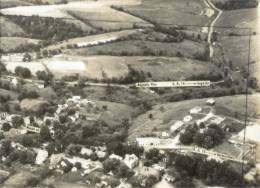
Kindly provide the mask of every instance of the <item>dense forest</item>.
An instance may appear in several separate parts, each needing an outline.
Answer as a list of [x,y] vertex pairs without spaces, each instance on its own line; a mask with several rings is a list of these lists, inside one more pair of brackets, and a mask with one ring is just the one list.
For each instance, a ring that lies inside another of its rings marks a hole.
[[215,4],[218,8],[226,10],[242,9],[245,8],[254,8],[258,6],[258,0],[223,0],[219,1],[215,1]]
[[71,38],[77,37],[84,36],[84,32],[74,24],[73,23],[69,23],[61,19],[57,19],[48,17],[45,18],[37,16],[32,16],[28,17],[22,16],[7,16],[8,18],[9,19],[18,25],[26,32],[28,36],[26,37],[32,38],[50,41],[54,41],[53,42],[65,40]]

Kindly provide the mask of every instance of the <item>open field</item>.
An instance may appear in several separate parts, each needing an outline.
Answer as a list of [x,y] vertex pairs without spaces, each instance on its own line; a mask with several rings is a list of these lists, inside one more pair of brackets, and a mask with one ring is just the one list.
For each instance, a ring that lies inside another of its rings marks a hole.
[[39,42],[39,40],[27,38],[17,37],[0,37],[0,42],[1,40],[0,46],[0,50],[2,50],[4,52],[8,52],[18,48],[18,47],[25,46],[31,44],[37,45]]
[[10,62],[6,63],[6,66],[7,70],[13,73],[15,73],[15,68],[19,66],[28,68],[28,70],[29,68],[31,72],[34,76],[35,75],[37,71],[45,71],[46,69],[41,62]]
[[145,56],[153,54],[158,55],[171,56],[175,56],[178,52],[182,54],[182,56],[189,58],[193,58],[195,53],[199,53],[203,54],[205,50],[205,46],[201,43],[185,40],[179,43],[173,42],[165,43],[161,42],[157,42],[137,40],[129,40],[125,41],[122,41],[110,43],[105,44],[96,46],[88,47],[80,49],[64,50],[64,53],[83,56],[86,55],[106,55],[127,56],[125,55],[132,56]]
[[21,108],[26,110],[35,111],[41,107],[42,105],[47,104],[47,101],[40,99],[25,99],[23,100],[22,100],[20,104]]
[[95,22],[89,24],[97,28],[108,29],[113,29],[126,28],[133,27],[133,23],[129,24],[125,22],[139,22],[146,23],[141,19],[133,16],[110,8],[110,5],[135,5],[141,2],[138,0],[126,0],[128,1],[110,0],[107,1],[103,0],[95,1],[85,0],[87,1],[71,2],[67,4],[51,5],[25,6],[10,8],[2,9],[1,12],[6,15],[17,15],[28,16],[37,15],[41,17],[45,17],[64,18],[73,19],[75,15],[79,20],[86,19],[104,20],[113,21],[113,23],[104,22],[97,23],[99,22]]
[[7,37],[10,36],[24,36],[25,33],[24,33],[23,29],[16,24],[12,22],[8,19],[2,16],[0,16],[0,25],[5,27],[1,27],[0,32],[1,36]]
[[[105,122],[109,125],[111,125],[113,126],[125,119],[131,119],[133,114],[135,110],[134,108],[128,105],[124,104],[117,103],[104,101],[95,101],[96,104],[98,108],[102,109],[103,105],[107,107],[107,111],[103,112],[100,117],[100,120]],[[117,114],[116,116],[114,115]]]
[[[133,123],[129,130],[129,135],[128,139],[132,140],[137,137],[143,135],[150,133],[156,128],[158,130],[169,130],[170,127],[175,121],[182,120],[184,116],[189,114],[189,110],[194,107],[198,106],[202,107],[205,106],[207,99],[195,99],[193,100],[188,100],[179,102],[169,103],[154,106],[152,110],[147,112],[144,114],[137,117]],[[245,108],[246,100],[245,95],[239,95],[235,96],[231,96],[215,98],[216,102],[215,108],[217,115],[226,116],[235,118],[235,113],[236,111],[239,115],[238,119],[244,120]],[[254,101],[259,100],[260,95],[253,95],[249,97],[248,112],[249,117],[253,117],[257,114],[258,108]],[[149,114],[154,114],[152,119],[149,118]]]
[[119,78],[127,75],[129,70],[128,65],[131,65],[135,70],[142,71],[146,74],[150,74],[152,80],[179,80],[180,78],[184,78],[188,79],[194,76],[204,74],[204,73],[209,74],[214,70],[215,74],[217,72],[221,73],[215,65],[209,63],[191,59],[181,58],[171,57],[173,58],[165,57],[155,57],[147,56],[149,57],[129,56],[91,56],[87,57],[73,56],[57,56],[50,59],[43,60],[43,63],[47,66],[48,70],[52,72],[56,77],[60,77],[64,76],[68,74],[75,74],[77,73],[81,75],[90,78],[102,79],[109,78]]
[[0,0],[0,9],[13,7],[22,6],[27,6],[34,5],[30,3],[25,1],[19,0]]
[[203,1],[197,0],[192,1],[186,0],[178,1],[180,0],[166,0],[162,1],[158,0],[143,0],[141,4],[133,6],[123,6],[124,11],[140,17],[146,20],[150,20],[159,24],[163,24],[184,25],[198,25],[203,26],[208,24],[210,19],[211,18],[207,16],[213,16],[209,12],[209,8],[205,5]]

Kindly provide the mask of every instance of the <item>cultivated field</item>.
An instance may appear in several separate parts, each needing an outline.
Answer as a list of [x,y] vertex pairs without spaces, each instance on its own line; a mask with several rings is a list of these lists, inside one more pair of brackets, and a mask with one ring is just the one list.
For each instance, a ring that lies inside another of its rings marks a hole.
[[1,51],[6,52],[11,51],[21,46],[22,46],[30,44],[35,44],[35,45],[39,43],[39,40],[27,38],[17,37],[0,37],[0,42],[1,40],[0,46],[0,50],[3,50]]
[[175,0],[166,0],[162,1],[158,0],[143,0],[141,4],[133,6],[123,6],[124,10],[142,18],[161,24],[185,25],[198,25],[203,26],[209,23],[210,16],[212,16],[203,1],[197,0],[189,1],[191,0],[181,0],[183,1]]
[[[133,23],[138,22],[143,24],[147,23],[141,19],[125,13],[110,8],[111,5],[135,5],[141,2],[138,0],[128,0],[124,1],[114,0],[100,0],[98,1],[87,0],[83,1],[73,1],[66,4],[37,5],[29,6],[21,6],[1,9],[0,12],[6,15],[17,15],[28,16],[37,15],[41,17],[45,17],[64,18],[67,22],[76,24],[77,26],[81,27],[83,31],[93,32],[97,30],[107,31],[116,30],[124,28],[133,28]],[[84,19],[91,19],[96,21],[89,21]]]
[[74,74],[78,73],[79,75],[97,79],[114,78],[119,78],[127,75],[128,71],[128,65],[131,65],[135,70],[142,71],[146,74],[150,74],[152,80],[179,80],[180,78],[184,78],[188,79],[194,76],[204,74],[210,74],[214,69],[215,74],[217,72],[221,73],[219,69],[214,65],[209,63],[191,59],[182,58],[154,57],[124,56],[91,56],[87,57],[71,56],[56,56],[56,57],[49,59],[43,61],[47,67],[56,77],[60,77],[64,76],[68,74]]

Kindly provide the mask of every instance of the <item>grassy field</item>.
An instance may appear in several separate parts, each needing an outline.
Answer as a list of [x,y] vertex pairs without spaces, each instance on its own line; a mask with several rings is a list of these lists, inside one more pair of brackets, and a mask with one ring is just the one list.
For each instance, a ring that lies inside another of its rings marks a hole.
[[[179,102],[171,103],[167,103],[160,105],[154,106],[152,110],[145,113],[136,118],[129,130],[129,135],[128,139],[132,140],[139,136],[150,133],[156,129],[159,130],[168,130],[172,124],[176,121],[181,120],[186,115],[188,115],[190,109],[197,106],[203,107],[206,103],[206,99],[196,99],[194,100],[188,100]],[[239,114],[237,118],[243,121],[244,119],[246,100],[245,95],[240,95],[236,96],[229,96],[225,97],[215,98],[216,102],[215,108],[216,110],[216,114],[218,115],[234,117],[236,116],[235,113]],[[259,113],[259,108],[255,102],[255,101],[259,100],[260,95],[253,95],[249,97],[248,112],[249,117],[255,117],[256,114]],[[149,118],[149,114],[154,114],[152,119]]]
[[30,44],[35,44],[35,45],[39,43],[39,40],[27,38],[17,37],[0,37],[0,42],[1,40],[0,47],[0,51],[1,49],[4,53],[5,52],[11,51],[21,46],[24,46]]
[[180,0],[166,0],[162,1],[158,0],[143,0],[141,4],[133,6],[123,6],[124,10],[142,18],[161,24],[184,25],[199,25],[203,26],[207,24],[210,18],[205,15],[207,10],[205,5],[203,1],[197,0],[192,1],[186,0],[178,1]]
[[122,56],[126,55],[137,56],[141,56],[145,55],[146,56],[152,53],[156,55],[162,54],[165,56],[175,56],[178,52],[182,54],[182,56],[189,58],[193,58],[195,53],[204,53],[205,49],[203,44],[186,40],[180,43],[171,42],[167,43],[160,42],[156,42],[137,40],[129,40],[125,41],[122,41],[110,43],[105,44],[91,47],[81,48],[83,49],[64,50],[64,53],[75,55],[111,55]]
[[44,104],[48,104],[47,103],[45,100],[39,99],[26,99],[22,100],[20,104],[21,108],[27,110],[34,111],[39,108]]
[[150,74],[150,79],[155,81],[164,80],[178,80],[182,78],[188,79],[194,76],[200,75],[205,73],[208,74],[212,72],[217,72],[221,73],[219,69],[213,64],[206,62],[196,60],[192,59],[171,57],[173,58],[165,57],[157,57],[149,56],[145,57],[135,56],[91,56],[87,57],[79,56],[58,56],[50,59],[42,60],[49,70],[53,73],[55,77],[61,77],[70,74],[74,74],[78,73],[79,75],[94,79],[119,78],[127,75],[129,70],[128,65],[131,65],[135,70],[142,71],[146,74]]

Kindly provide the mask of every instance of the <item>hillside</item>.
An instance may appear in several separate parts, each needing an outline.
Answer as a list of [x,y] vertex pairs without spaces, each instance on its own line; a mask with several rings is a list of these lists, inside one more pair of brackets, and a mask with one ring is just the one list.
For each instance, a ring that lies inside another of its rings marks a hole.
[[[183,117],[189,114],[189,110],[197,106],[201,107],[206,106],[206,99],[193,99],[195,100],[180,101],[182,102],[167,103],[159,105],[154,106],[151,111],[146,112],[145,114],[141,115],[135,119],[132,125],[129,130],[129,135],[128,139],[132,140],[137,137],[151,133],[156,130],[165,130],[167,131],[174,122],[183,119]],[[216,102],[215,111],[216,109],[216,114],[223,116],[231,117],[240,119],[242,124],[244,120],[245,109],[246,105],[246,97],[243,95],[239,95],[237,96],[231,96],[215,98]],[[260,101],[260,95],[253,95],[249,97],[248,112],[249,117],[255,118],[259,115],[255,113],[258,111],[258,106],[254,101]],[[149,114],[153,115],[152,119],[149,118]]]
[[5,27],[1,27],[0,32],[0,36],[6,36],[4,37],[13,36],[23,36],[25,34],[23,29],[18,25],[14,23],[8,19],[2,16],[0,16],[0,25]]

